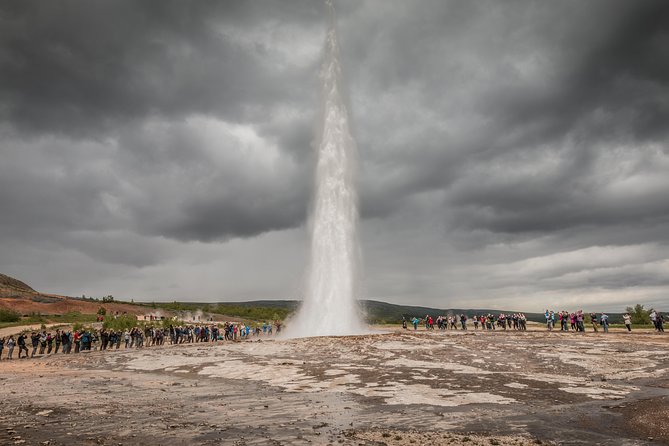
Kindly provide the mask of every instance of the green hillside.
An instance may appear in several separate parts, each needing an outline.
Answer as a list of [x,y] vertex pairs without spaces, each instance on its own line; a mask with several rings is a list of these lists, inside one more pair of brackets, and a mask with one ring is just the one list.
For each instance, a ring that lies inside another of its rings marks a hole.
[[[192,302],[151,303],[150,306],[176,311],[202,311],[256,320],[284,319],[298,308],[300,301],[290,300],[260,300],[256,301],[210,303]],[[403,316],[408,320],[416,316],[420,318],[429,315],[436,317],[440,315],[459,314],[465,314],[470,318],[475,315],[481,315],[490,313],[496,315],[500,313],[511,314],[522,311],[515,309],[473,309],[439,308],[419,306],[399,305],[373,300],[360,300],[361,308],[369,323],[399,323]],[[527,320],[541,323],[545,322],[544,313],[525,313]],[[617,323],[622,320],[621,314],[609,314],[611,323]]]

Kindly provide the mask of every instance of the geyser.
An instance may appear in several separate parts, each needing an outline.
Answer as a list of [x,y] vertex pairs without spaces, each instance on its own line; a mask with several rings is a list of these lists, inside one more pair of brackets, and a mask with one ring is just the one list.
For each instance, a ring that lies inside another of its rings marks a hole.
[[341,92],[341,69],[335,23],[335,14],[332,0],[327,0],[326,4],[330,21],[324,48],[325,55],[320,74],[322,84],[323,102],[321,137],[318,149],[313,209],[311,224],[311,253],[304,299],[301,307],[296,316],[289,322],[288,331],[289,336],[311,336],[357,334],[364,331],[364,325],[361,320],[357,300],[358,281],[356,276],[360,255],[357,237],[358,212],[355,182],[357,163],[357,148],[349,128],[349,115]]

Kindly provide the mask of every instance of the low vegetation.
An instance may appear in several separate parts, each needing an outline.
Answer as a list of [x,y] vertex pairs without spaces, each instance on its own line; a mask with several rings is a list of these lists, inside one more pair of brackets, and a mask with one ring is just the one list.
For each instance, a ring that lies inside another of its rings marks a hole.
[[21,318],[21,314],[13,310],[9,309],[0,308],[0,322],[18,322]]
[[110,330],[119,331],[130,330],[135,327],[138,326],[138,322],[136,316],[128,314],[127,314],[116,317],[118,318],[109,318],[104,320],[103,324],[103,328]]
[[650,314],[651,311],[645,309],[644,305],[637,304],[633,307],[627,307],[626,311],[632,318],[632,323],[635,325],[651,325]]
[[258,321],[284,320],[289,315],[291,311],[286,308],[253,307],[251,307],[227,304],[219,304],[209,310],[214,313],[228,315]]

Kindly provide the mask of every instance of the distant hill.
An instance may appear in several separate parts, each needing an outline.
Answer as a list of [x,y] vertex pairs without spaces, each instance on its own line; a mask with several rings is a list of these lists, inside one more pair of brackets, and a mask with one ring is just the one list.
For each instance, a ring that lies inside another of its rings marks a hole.
[[15,311],[24,316],[35,315],[60,315],[73,312],[78,312],[84,314],[96,314],[100,307],[104,306],[109,312],[140,314],[152,311],[145,306],[139,306],[121,302],[117,303],[103,303],[99,301],[58,295],[41,293],[22,281],[0,273],[0,307]]
[[[6,293],[8,296],[12,294],[31,293],[36,293],[35,290],[25,283],[12,277],[0,273],[0,293]],[[0,296],[4,296],[4,294],[0,294]]]

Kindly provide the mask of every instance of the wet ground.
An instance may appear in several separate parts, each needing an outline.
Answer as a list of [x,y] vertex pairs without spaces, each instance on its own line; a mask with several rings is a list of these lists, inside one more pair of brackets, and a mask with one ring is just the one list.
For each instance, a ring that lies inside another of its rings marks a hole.
[[395,332],[375,335],[287,340],[258,340],[216,345],[200,344],[146,348],[142,350],[97,352],[0,363],[0,444],[53,445],[197,445],[216,444],[253,445],[326,444],[408,445],[413,444],[669,444],[669,342],[667,337],[638,333],[582,334],[535,332]]

